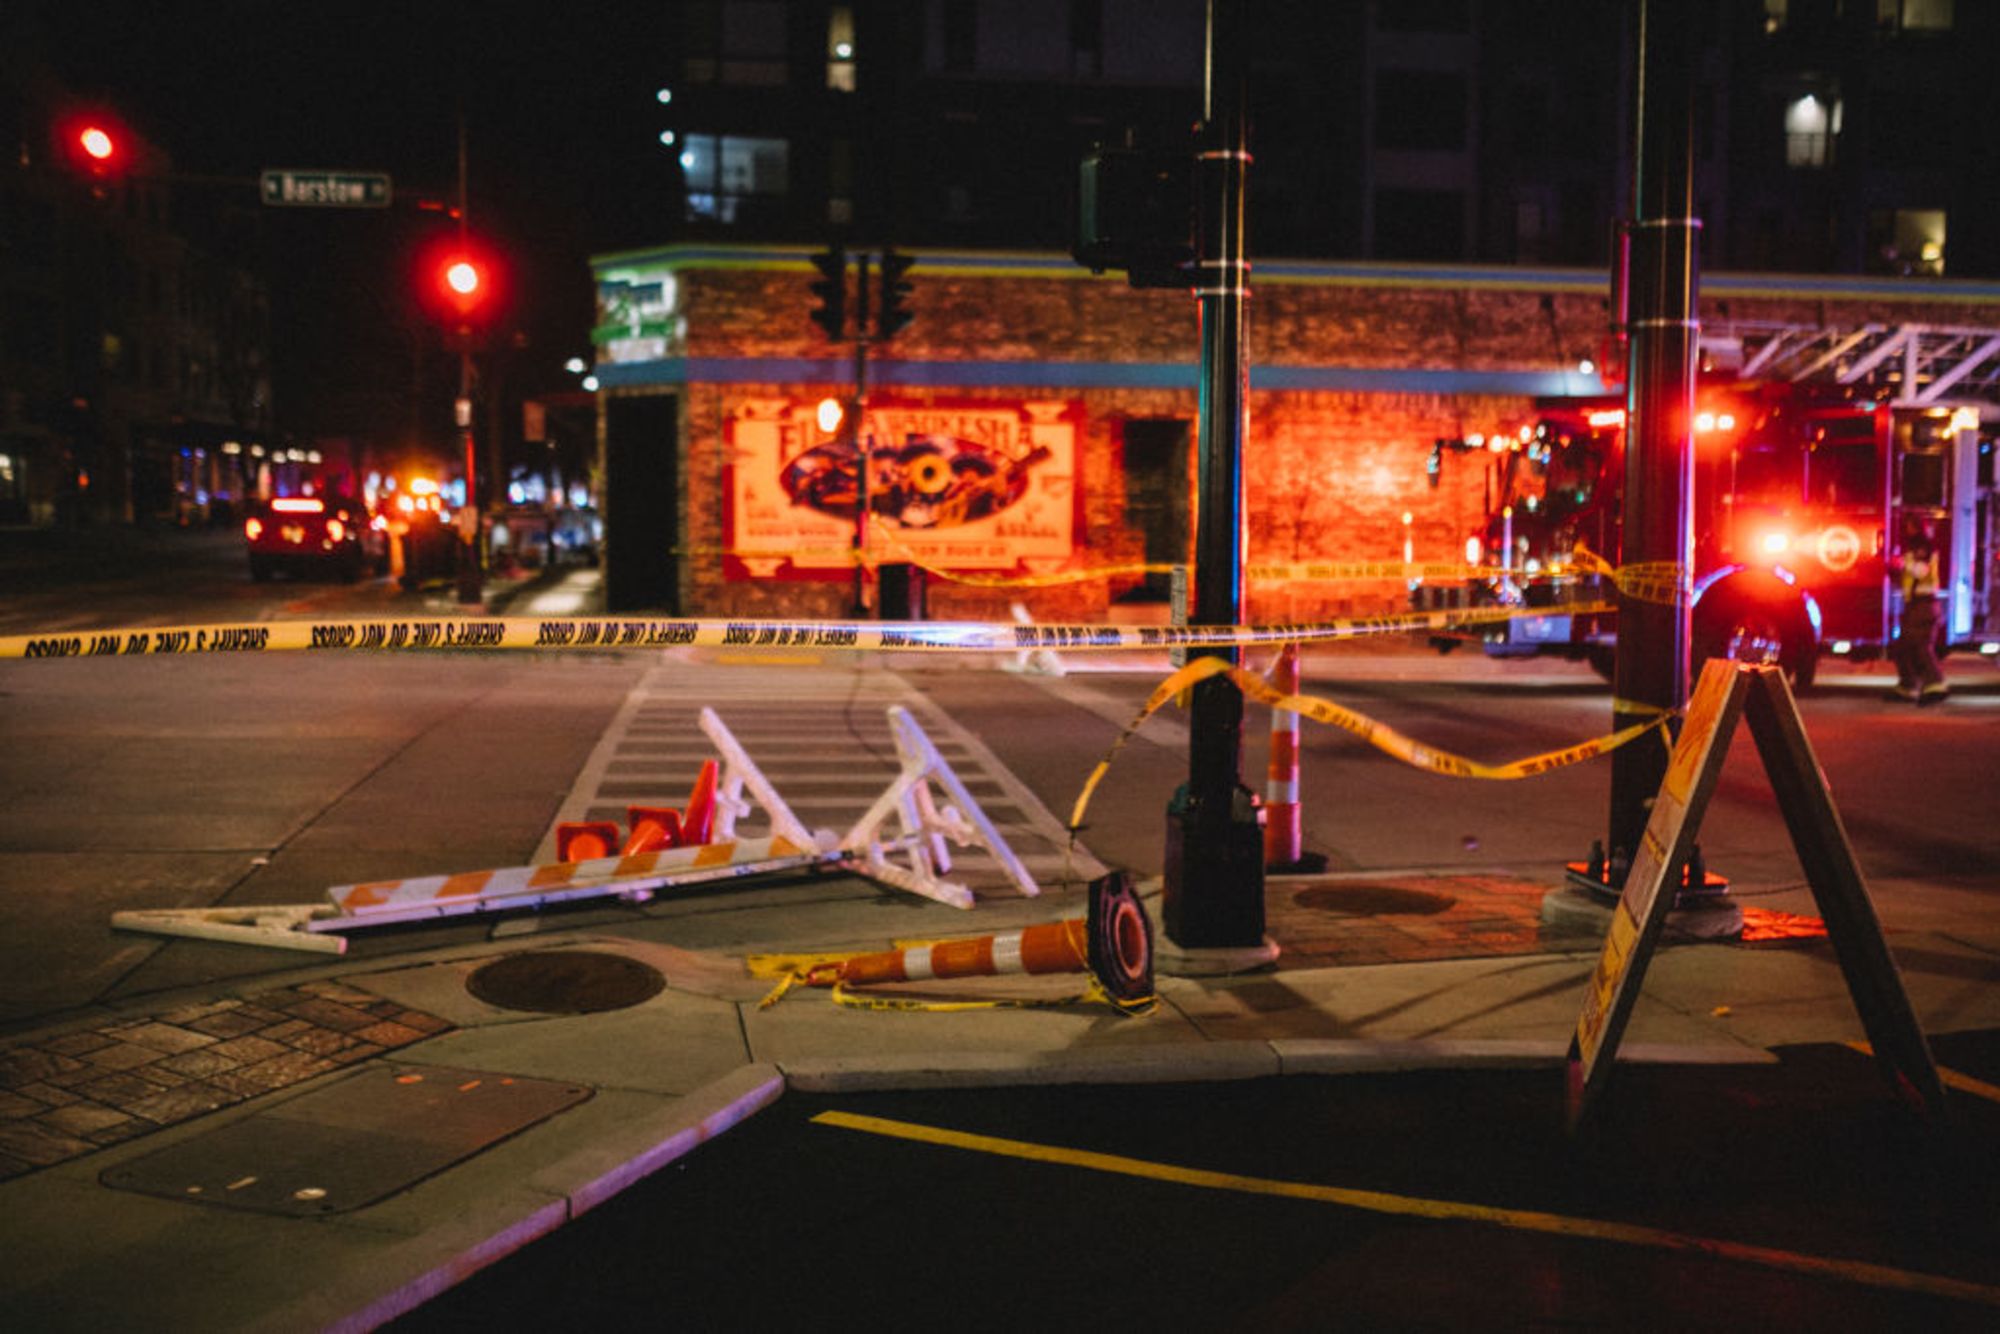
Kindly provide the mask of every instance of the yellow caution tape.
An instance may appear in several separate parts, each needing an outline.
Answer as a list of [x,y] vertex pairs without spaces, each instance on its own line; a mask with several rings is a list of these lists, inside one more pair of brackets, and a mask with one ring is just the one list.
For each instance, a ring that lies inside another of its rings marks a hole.
[[834,953],[796,952],[777,954],[761,954],[747,956],[745,961],[748,972],[754,978],[779,978],[796,975],[802,976],[818,966],[844,963],[863,954],[881,952],[872,950]]
[[1507,572],[1497,567],[1469,566],[1461,562],[1429,563],[1395,562],[1308,562],[1250,563],[1244,570],[1245,579],[1255,582],[1327,582],[1396,579],[1405,580],[1457,580],[1475,577],[1496,576]]
[[830,992],[833,1002],[844,1007],[874,1011],[935,1012],[946,1013],[978,1010],[1056,1008],[1088,1003],[1105,1003],[1127,1015],[1143,1015],[1155,1010],[1160,1002],[1155,994],[1129,1001],[1122,1001],[1110,995],[1094,977],[1090,977],[1084,991],[1067,996],[1042,998],[1002,998],[978,1000],[929,1000],[904,996],[860,995],[850,990],[844,982],[835,984]]
[[972,587],[1015,588],[1049,587],[1121,576],[1142,576],[1157,573],[1170,573],[1183,567],[1167,564],[1126,564],[1102,566],[1021,576],[993,576],[964,574],[935,567],[913,558],[909,561],[933,576]]
[[1688,569],[1675,562],[1641,562],[1616,567],[1580,544],[1571,554],[1573,564],[1586,573],[1609,577],[1620,592],[1630,599],[1666,605],[1681,605],[1691,601],[1691,588],[1688,582]]
[[1365,715],[1318,697],[1280,691],[1262,678],[1219,657],[1207,656],[1196,659],[1156,686],[1140,710],[1088,776],[1072,810],[1068,827],[1073,835],[1083,827],[1083,817],[1089,801],[1120,749],[1149,717],[1171,699],[1204,680],[1226,675],[1243,693],[1269,705],[1342,728],[1402,762],[1445,776],[1497,780],[1521,779],[1596,758],[1664,726],[1673,714],[1663,711],[1645,721],[1573,746],[1493,766],[1421,744]]
[[1610,603],[1582,603],[1536,608],[1478,607],[1400,613],[1308,623],[1193,627],[941,621],[821,621],[778,619],[692,619],[606,617],[528,618],[396,618],[324,621],[302,620],[121,628],[0,636],[0,659],[66,659],[292,651],[405,651],[554,649],[642,649],[686,646],[759,649],[790,648],[956,652],[1119,651],[1315,643],[1383,634],[1476,625],[1527,616],[1610,611]]

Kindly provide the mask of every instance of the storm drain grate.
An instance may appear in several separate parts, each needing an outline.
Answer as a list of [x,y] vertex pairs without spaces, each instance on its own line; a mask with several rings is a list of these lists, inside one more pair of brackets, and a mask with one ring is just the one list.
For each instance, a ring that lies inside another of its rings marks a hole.
[[1451,895],[1425,890],[1382,884],[1355,883],[1336,885],[1321,885],[1299,891],[1293,899],[1300,907],[1333,914],[1353,916],[1427,915],[1443,913],[1455,906],[1457,900]]
[[478,1000],[501,1008],[544,1013],[590,1013],[633,1007],[664,990],[667,981],[657,969],[621,955],[583,950],[561,950],[510,955],[478,968],[467,980],[467,990]]
[[370,1069],[225,1126],[106,1170],[99,1178],[108,1187],[245,1211],[299,1217],[333,1214],[373,1204],[592,1096],[590,1087],[441,1067],[386,1066]]

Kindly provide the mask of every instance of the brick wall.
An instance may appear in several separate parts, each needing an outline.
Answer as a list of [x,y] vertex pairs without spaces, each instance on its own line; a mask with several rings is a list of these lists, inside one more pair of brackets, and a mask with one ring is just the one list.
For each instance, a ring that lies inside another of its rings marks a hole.
[[[1477,454],[1446,454],[1435,486],[1424,469],[1434,439],[1507,427],[1532,409],[1526,396],[1261,389],[1251,392],[1244,458],[1247,543],[1250,561],[1400,560],[1406,536],[1417,562],[1455,560],[1483,517],[1487,461]],[[1609,301],[1600,292],[1523,285],[1449,286],[1409,281],[1259,279],[1254,275],[1247,337],[1253,367],[1551,373],[1604,353]],[[846,615],[852,583],[723,579],[724,423],[753,398],[808,402],[842,394],[850,350],[829,343],[807,317],[812,269],[804,262],[764,260],[738,266],[686,267],[678,276],[687,337],[671,351],[690,358],[805,358],[823,365],[826,383],[704,383],[693,371],[681,395],[686,455],[675,541],[686,550],[681,581],[683,607],[694,614]],[[1192,375],[1199,355],[1196,301],[1179,291],[1134,291],[1118,278],[1036,274],[1000,276],[922,259],[909,273],[916,321],[876,357],[921,363],[930,380],[945,381],[955,360],[987,379],[994,363],[1083,363],[1116,380],[1118,365],[1181,365]],[[1194,486],[1196,393],[1183,388],[1051,388],[1045,384],[895,388],[903,399],[1075,399],[1086,405],[1078,462],[1085,507],[1077,563],[1108,566],[1144,560],[1143,535],[1128,519],[1120,446],[1126,421],[1168,416],[1188,422],[1190,493]],[[1907,300],[1818,301],[1734,295],[1703,299],[1704,321],[1712,331],[1734,321],[2000,322],[1990,307]],[[1045,589],[996,589],[932,578],[928,605],[935,618],[1004,619],[1017,599],[1040,618],[1101,619],[1137,580],[1129,575]],[[1407,590],[1394,579],[1346,584],[1249,584],[1245,616],[1260,621],[1324,618],[1401,609]]]

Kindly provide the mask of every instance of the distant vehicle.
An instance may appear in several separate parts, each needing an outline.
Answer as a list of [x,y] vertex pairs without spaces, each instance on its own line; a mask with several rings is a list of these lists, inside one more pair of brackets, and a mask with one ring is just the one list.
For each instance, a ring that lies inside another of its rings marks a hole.
[[266,581],[278,574],[331,576],[352,582],[367,573],[380,574],[388,569],[387,521],[370,513],[360,501],[341,497],[278,497],[255,507],[244,523],[250,574],[257,581]]
[[601,518],[594,509],[572,509],[557,510],[550,528],[549,539],[551,564],[567,558],[593,567],[599,563],[603,528]]
[[453,577],[459,557],[459,539],[437,484],[429,478],[412,478],[395,497],[393,527],[400,542],[402,558],[399,580],[403,588],[413,590],[424,584]]

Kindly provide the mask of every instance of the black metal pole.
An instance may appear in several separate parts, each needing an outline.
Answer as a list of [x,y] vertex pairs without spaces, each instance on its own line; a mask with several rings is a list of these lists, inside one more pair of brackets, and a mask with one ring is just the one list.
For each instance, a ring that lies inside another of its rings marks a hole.
[[866,436],[863,425],[866,407],[869,333],[869,263],[866,253],[855,255],[857,277],[852,397],[844,417],[844,429],[855,450],[856,480],[855,567],[851,615],[855,620],[869,616],[867,589],[870,510],[872,499],[872,442]]
[[[1198,480],[1193,618],[1196,624],[1227,626],[1241,621],[1243,568],[1242,457],[1247,408],[1245,192],[1248,151],[1244,0],[1210,0],[1206,104],[1197,174],[1200,217],[1197,278],[1202,365],[1198,425]],[[1170,806],[1162,917],[1167,936],[1182,949],[1262,947],[1265,923],[1262,839],[1255,796],[1240,782],[1243,696],[1230,680],[1215,677],[1196,686],[1192,700],[1189,780]],[[1203,650],[1236,662],[1233,648]]]
[[[1626,462],[1621,563],[1675,570],[1673,602],[1619,593],[1618,642],[1614,680],[1614,726],[1621,728],[1683,705],[1688,696],[1692,525],[1692,435],[1698,341],[1698,219],[1692,215],[1693,23],[1679,7],[1656,0],[1634,0],[1634,173],[1627,281],[1629,317]],[[1612,757],[1608,878],[1619,887],[1641,838],[1667,764],[1663,746],[1646,744],[1622,747]]]

